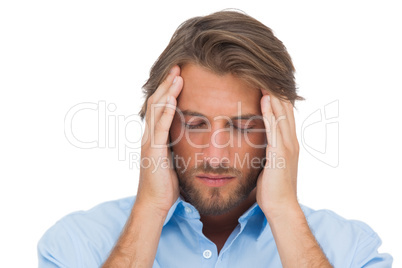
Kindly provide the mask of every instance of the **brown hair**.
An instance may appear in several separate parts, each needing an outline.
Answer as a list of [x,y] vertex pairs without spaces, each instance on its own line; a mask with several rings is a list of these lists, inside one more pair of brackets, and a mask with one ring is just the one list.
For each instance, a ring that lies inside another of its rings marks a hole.
[[303,98],[297,95],[294,74],[295,70],[290,56],[282,42],[274,36],[272,30],[248,15],[235,11],[221,11],[206,16],[191,18],[180,25],[172,37],[168,45],[152,67],[150,71],[150,77],[142,88],[146,98],[139,115],[144,118],[146,112],[148,99],[167,76],[171,68],[175,65],[183,66],[187,63],[194,63],[206,68],[219,75],[230,73],[258,88],[267,89],[274,95],[282,99],[289,100],[294,104],[294,100],[303,100]]

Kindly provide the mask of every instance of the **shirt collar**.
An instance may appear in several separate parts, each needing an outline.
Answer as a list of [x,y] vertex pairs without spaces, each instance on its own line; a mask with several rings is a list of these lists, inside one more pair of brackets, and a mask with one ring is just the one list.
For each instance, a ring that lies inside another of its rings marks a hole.
[[[175,203],[171,207],[166,218],[163,226],[165,226],[170,220],[174,214],[182,216],[186,218],[196,219],[200,219],[200,215],[196,208],[191,204],[185,201],[182,196],[179,196]],[[261,219],[258,220],[262,223],[257,226],[260,226],[260,231],[257,240],[264,234],[270,231],[270,228],[267,220],[261,209],[256,202],[238,219],[242,231],[252,216],[259,214]]]
[[200,216],[196,208],[192,205],[184,200],[182,196],[179,196],[175,203],[174,203],[170,209],[166,218],[163,226],[164,226],[169,222],[173,215],[174,214],[180,215],[185,217],[186,218],[196,218],[200,219]]
[[246,223],[253,215],[257,214],[261,211],[262,212],[257,203],[254,203],[247,211],[243,213],[243,214],[238,220],[240,224]]
[[259,233],[257,239],[258,240],[259,240],[261,236],[271,232],[271,230],[266,217],[265,216],[263,212],[257,203],[255,203],[239,218],[239,222],[241,226],[241,230],[243,230],[246,225],[249,221],[252,216],[256,215],[256,221],[257,221],[254,226],[259,229]]

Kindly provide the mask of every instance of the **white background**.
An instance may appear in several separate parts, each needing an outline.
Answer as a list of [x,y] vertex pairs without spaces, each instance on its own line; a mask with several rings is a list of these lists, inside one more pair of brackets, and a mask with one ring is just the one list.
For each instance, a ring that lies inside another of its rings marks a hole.
[[[313,157],[302,142],[299,167],[299,202],[316,209],[328,208],[349,219],[358,219],[368,223],[384,240],[380,251],[394,255],[394,267],[402,267],[400,247],[402,220],[400,216],[402,199],[401,188],[401,114],[400,110],[402,55],[401,29],[402,21],[397,1],[313,1],[231,1],[166,1],[162,3],[125,1],[3,1],[0,5],[0,149],[1,261],[3,267],[37,267],[36,245],[42,234],[61,217],[76,210],[88,209],[99,203],[136,194],[139,170],[129,167],[129,161],[118,160],[118,149],[106,144],[106,148],[80,149],[69,143],[64,134],[64,119],[70,108],[84,102],[114,104],[118,108],[113,112],[106,112],[112,119],[137,114],[142,102],[141,88],[153,63],[165,47],[177,26],[186,19],[232,7],[240,9],[269,26],[286,45],[294,61],[299,92],[307,100],[297,104],[297,125],[300,138],[302,123],[315,111],[334,101],[339,101],[339,116],[333,120],[339,127],[339,136],[332,128],[327,140],[329,146],[339,139],[339,165],[332,167]],[[97,112],[88,111],[76,115],[73,127],[74,132],[80,140],[91,141],[97,138]],[[314,147],[322,146],[326,136],[324,123],[305,132],[306,141]],[[119,134],[126,134],[132,142],[141,139],[141,125],[130,124]],[[337,151],[330,151],[332,160],[337,159]],[[113,126],[107,125],[107,130],[113,132]]]

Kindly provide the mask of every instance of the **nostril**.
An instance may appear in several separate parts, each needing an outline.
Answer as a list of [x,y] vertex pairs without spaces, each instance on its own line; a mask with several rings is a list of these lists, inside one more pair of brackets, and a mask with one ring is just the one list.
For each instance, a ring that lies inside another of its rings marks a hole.
[[211,157],[205,157],[204,160],[205,166],[209,166],[213,168],[226,169],[230,166],[230,159],[227,157],[219,157],[213,156]]

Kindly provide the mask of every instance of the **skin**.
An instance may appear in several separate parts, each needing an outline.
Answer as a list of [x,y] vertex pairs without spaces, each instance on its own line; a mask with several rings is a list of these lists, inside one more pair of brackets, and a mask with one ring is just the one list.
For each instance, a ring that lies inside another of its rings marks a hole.
[[[178,99],[178,111],[173,120],[170,133],[171,141],[178,141],[172,148],[176,156],[186,160],[189,166],[176,167],[180,182],[190,184],[187,186],[198,190],[205,205],[211,207],[228,202],[229,199],[239,199],[235,194],[237,188],[251,184],[254,189],[257,177],[261,170],[262,166],[251,167],[248,163],[244,165],[239,164],[247,159],[262,159],[265,154],[266,135],[261,131],[257,133],[256,129],[263,130],[264,126],[259,105],[259,101],[262,95],[260,91],[255,89],[229,74],[222,76],[217,76],[195,65],[188,65],[183,68],[182,75],[186,82]],[[213,187],[207,186],[195,176],[188,177],[186,172],[197,166],[200,173],[214,173],[207,169],[203,168],[206,163],[215,168],[224,167],[234,167],[237,172],[228,173],[236,177],[227,184],[220,187]],[[249,204],[255,202],[255,191],[251,196],[242,202]],[[194,204],[201,213],[205,210],[199,204]],[[187,198],[187,194],[182,188],[182,195]],[[219,191],[219,196],[211,194]],[[184,133],[184,137],[180,138],[180,133]],[[237,109],[240,102],[242,109]],[[237,213],[244,213],[240,209]],[[204,215],[212,213],[205,212]],[[240,172],[243,176],[238,176]],[[221,216],[221,220],[226,221]],[[251,193],[248,191],[247,196]]]
[[[185,82],[184,86],[178,99],[178,111],[184,113],[183,118],[176,112],[170,132],[171,141],[178,141],[173,147],[174,153],[184,159],[189,160],[189,170],[197,165],[201,166],[200,172],[205,173],[203,166],[198,160],[203,160],[214,167],[225,166],[233,167],[236,162],[236,157],[242,161],[246,158],[247,153],[250,160],[254,158],[262,159],[265,154],[266,135],[263,131],[257,132],[252,131],[258,129],[264,129],[264,124],[259,103],[262,96],[260,91],[248,85],[241,80],[229,74],[222,76],[217,76],[210,72],[191,63],[183,68],[181,74]],[[255,187],[255,183],[262,167],[251,168],[247,165],[240,166],[237,161],[237,170],[243,174],[250,174],[248,178],[241,178],[237,177],[227,184],[220,187],[212,187],[219,191],[219,196],[214,196],[211,187],[204,184],[194,176],[185,178],[179,175],[185,171],[185,167],[176,168],[180,181],[187,181],[190,187],[198,190],[204,202],[209,206],[226,203],[231,198],[235,200],[239,198],[236,194],[236,189],[249,183],[247,180],[252,180],[251,184]],[[251,194],[249,190],[245,199],[236,201],[241,202],[223,215],[209,215],[201,214],[204,234],[216,244],[219,252],[228,237],[238,223],[238,219],[256,200],[256,192],[254,189]],[[201,213],[202,208],[189,200]],[[248,115],[248,119],[239,119],[239,116]],[[188,195],[182,188],[181,192],[184,197]],[[238,109],[238,103],[241,103],[241,110]],[[184,131],[185,135],[181,139],[180,136]],[[228,146],[232,139],[233,146]],[[190,130],[186,125],[191,126]],[[253,115],[255,119],[249,117]]]
[[[270,225],[276,243],[283,267],[331,267],[311,232],[297,201],[297,170],[299,147],[296,136],[293,107],[290,102],[281,101],[266,90],[255,89],[230,74],[219,76],[197,65],[187,63],[181,71],[177,65],[172,69],[168,77],[148,100],[148,108],[158,104],[158,109],[148,109],[146,115],[146,128],[143,138],[142,157],[163,158],[168,162],[174,160],[168,143],[178,141],[172,146],[173,154],[189,161],[189,169],[196,167],[195,156],[199,152],[214,169],[221,165],[234,167],[236,153],[241,159],[248,153],[251,157],[272,159],[272,155],[283,160],[284,166],[273,168],[271,160],[259,168],[236,167],[238,172],[227,173],[231,176],[230,182],[218,187],[207,185],[196,176],[203,170],[193,173],[185,174],[183,167],[172,168],[154,167],[140,170],[140,181],[136,201],[122,234],[108,259],[102,267],[152,267],[164,221],[170,208],[177,199],[180,192],[179,185],[188,184],[185,192],[182,186],[181,193],[187,200],[190,196],[187,191],[196,188],[200,202],[192,204],[207,213],[201,214],[203,233],[216,244],[219,251],[237,224],[238,218],[256,201],[264,213]],[[263,115],[261,119],[250,122],[254,129],[265,129],[265,131],[248,133],[236,132],[232,136],[230,129],[235,126],[243,128],[252,126],[244,124],[244,120],[232,120],[238,115],[237,104],[240,100],[242,104],[241,114]],[[246,196],[233,203],[229,201],[241,186],[247,184],[247,180],[255,180],[257,185]],[[192,132],[187,129],[185,124],[200,123],[200,115],[211,125],[203,132]],[[209,213],[213,202],[207,203],[210,198],[215,202],[226,203],[229,207],[219,213]],[[177,106],[179,110],[196,112],[198,116],[194,119],[194,113],[185,116],[183,120],[175,111]],[[232,139],[243,141],[240,146],[235,142],[230,146],[222,146]],[[187,138],[179,138],[183,131],[188,133]],[[267,148],[254,148],[267,143]],[[244,143],[247,136],[252,143]],[[196,145],[209,145],[202,149]],[[210,142],[213,136],[217,143]],[[211,161],[212,157],[218,161]]]

